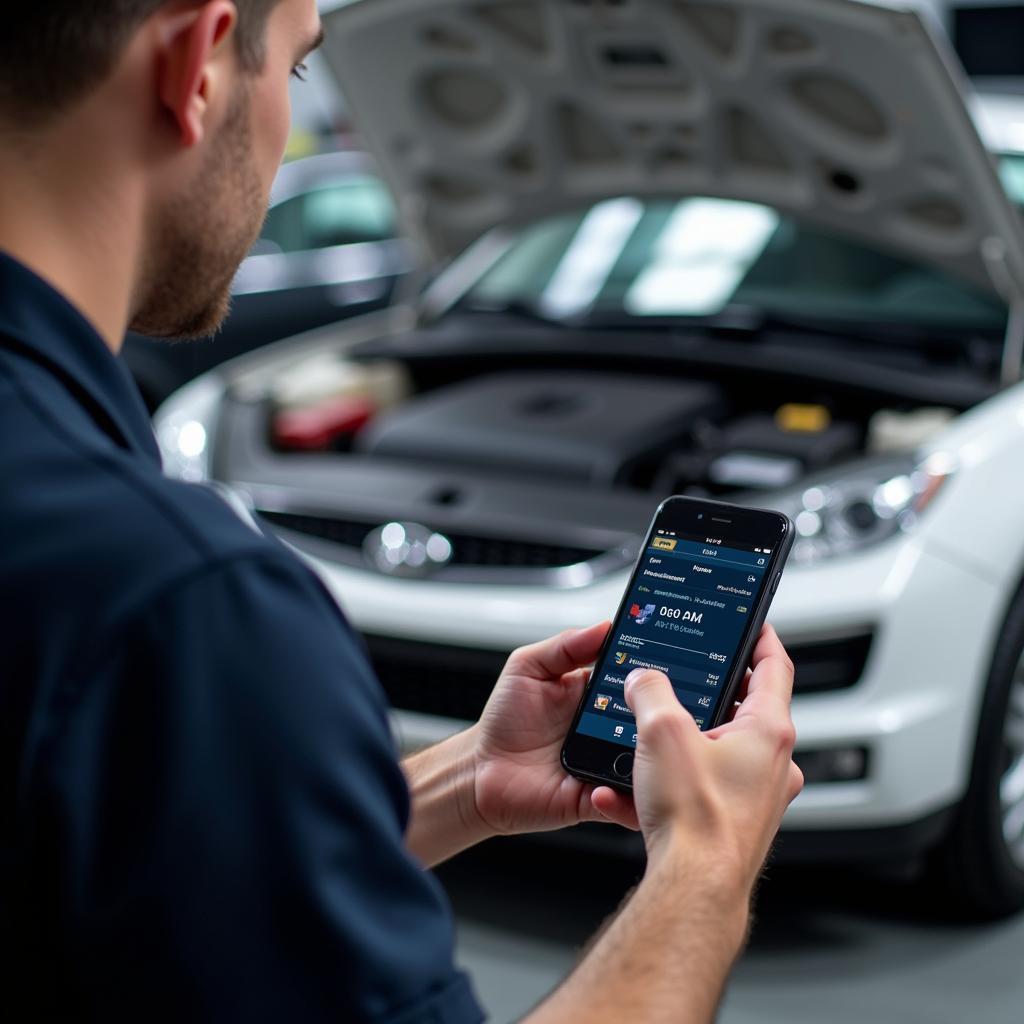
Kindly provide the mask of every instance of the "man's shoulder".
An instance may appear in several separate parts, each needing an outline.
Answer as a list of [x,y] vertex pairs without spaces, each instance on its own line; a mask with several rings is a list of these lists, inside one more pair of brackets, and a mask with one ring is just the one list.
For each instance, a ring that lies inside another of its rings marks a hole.
[[6,538],[26,543],[43,565],[54,571],[108,567],[111,572],[116,568],[122,578],[140,573],[156,578],[164,574],[177,575],[229,557],[278,551],[278,545],[267,537],[253,520],[246,521],[224,496],[211,487],[167,479],[157,468],[117,451],[81,452],[46,444],[34,446],[37,458],[21,460],[10,469],[9,481],[16,481],[0,504],[0,518]]
[[[157,464],[115,446],[82,423],[70,422],[66,432],[26,428],[0,447],[0,546],[0,615],[9,625],[30,617],[44,624],[67,617],[92,630],[123,615],[125,609],[139,608],[171,585],[227,561],[265,558],[291,563],[291,555],[210,487],[167,479]],[[0,428],[16,428],[20,413],[7,402]]]

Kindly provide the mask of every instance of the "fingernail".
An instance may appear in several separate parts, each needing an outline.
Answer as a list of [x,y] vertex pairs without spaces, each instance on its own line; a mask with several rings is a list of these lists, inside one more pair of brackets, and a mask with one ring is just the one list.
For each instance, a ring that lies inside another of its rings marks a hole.
[[640,678],[644,674],[646,670],[642,668],[636,668],[628,674],[625,680],[625,685],[628,686],[633,682]]

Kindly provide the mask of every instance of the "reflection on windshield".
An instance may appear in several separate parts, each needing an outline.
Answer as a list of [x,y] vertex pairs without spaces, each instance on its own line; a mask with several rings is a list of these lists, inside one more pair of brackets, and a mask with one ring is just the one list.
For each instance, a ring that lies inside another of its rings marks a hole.
[[653,246],[651,263],[639,274],[625,297],[624,307],[631,315],[713,315],[729,303],[752,265],[765,250],[779,223],[779,216],[770,208],[760,205],[711,199],[694,199],[679,202]]
[[689,198],[678,201],[650,201],[622,198],[602,202],[580,213],[560,216],[529,226],[467,296],[466,305],[491,309],[530,308],[548,318],[573,319],[593,314],[632,317],[713,317],[732,305],[818,320],[867,321],[1001,332],[1005,324],[1006,308],[995,298],[942,272],[820,229],[805,226],[765,205],[712,198]]
[[643,204],[636,199],[622,198],[598,204],[584,216],[572,239],[559,260],[540,299],[540,310],[546,317],[567,318],[585,311],[598,299],[616,263],[627,245],[644,213]]

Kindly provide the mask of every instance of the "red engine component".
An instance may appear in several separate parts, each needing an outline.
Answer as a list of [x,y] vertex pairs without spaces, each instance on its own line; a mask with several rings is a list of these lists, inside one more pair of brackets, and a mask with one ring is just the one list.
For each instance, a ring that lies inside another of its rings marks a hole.
[[339,439],[352,437],[373,418],[377,411],[376,405],[368,398],[361,396],[341,396],[326,400],[308,408],[283,410],[274,417],[272,427],[272,441],[275,447],[288,450],[317,451],[327,450]]

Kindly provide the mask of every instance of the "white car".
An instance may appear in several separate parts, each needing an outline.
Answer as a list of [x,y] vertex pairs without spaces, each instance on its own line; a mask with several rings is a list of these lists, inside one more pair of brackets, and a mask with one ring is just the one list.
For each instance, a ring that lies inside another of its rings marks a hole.
[[[478,713],[506,653],[515,646],[610,616],[623,592],[638,539],[660,499],[671,492],[719,496],[788,511],[801,535],[771,614],[797,665],[798,756],[808,783],[787,816],[779,855],[926,861],[951,900],[978,914],[1000,914],[1024,905],[1024,253],[1020,216],[967,109],[967,86],[945,44],[912,12],[839,0],[476,2],[464,0],[362,0],[329,14],[327,55],[417,242],[443,269],[415,302],[274,346],[203,376],[167,403],[156,421],[168,472],[226,485],[314,563],[366,638],[408,747],[440,738]],[[988,103],[985,130],[1007,138],[1024,111]],[[1004,152],[1005,181],[1019,182],[1022,160]]]

